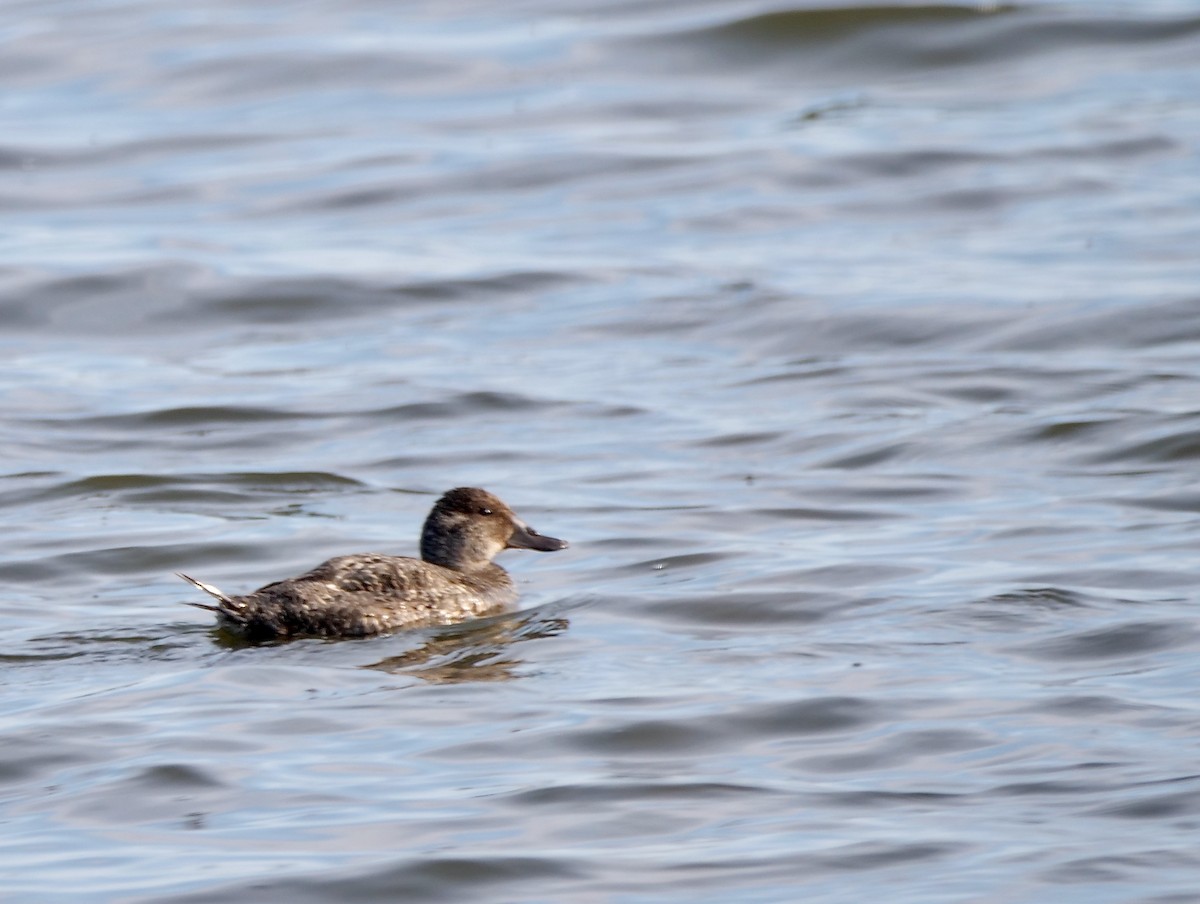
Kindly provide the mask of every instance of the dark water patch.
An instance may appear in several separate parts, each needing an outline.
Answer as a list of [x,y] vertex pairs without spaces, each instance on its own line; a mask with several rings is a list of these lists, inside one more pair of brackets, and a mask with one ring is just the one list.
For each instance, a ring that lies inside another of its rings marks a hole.
[[327,277],[298,280],[258,280],[208,293],[192,299],[186,319],[194,321],[274,325],[379,316],[414,305],[429,305],[448,302],[480,303],[544,292],[581,282],[581,275],[547,270],[498,272],[481,277],[419,280],[391,285]]
[[805,489],[806,495],[813,497],[825,497],[844,503],[853,500],[864,500],[879,501],[892,500],[905,503],[915,501],[931,503],[961,497],[960,479],[953,475],[926,476],[922,475],[900,474],[895,476],[890,475],[872,480],[866,476],[859,475],[853,483],[824,490],[819,487]]
[[866,451],[859,452],[843,456],[820,463],[816,467],[846,470],[855,470],[867,468],[903,457],[908,452],[912,449],[912,443],[901,442],[888,444]]
[[[923,570],[919,567],[894,563],[864,562],[853,562],[845,564],[821,565],[808,568],[790,569],[778,568],[762,579],[777,586],[808,587],[816,586],[839,590],[891,583],[920,576]],[[862,605],[861,599],[857,604]]]
[[600,337],[611,338],[617,336],[628,335],[631,329],[636,328],[637,333],[644,336],[674,336],[682,338],[700,332],[707,323],[701,316],[687,317],[677,315],[665,316],[640,315],[636,321],[636,327],[632,323],[622,322],[596,325],[588,328],[587,332]]
[[785,508],[755,509],[751,513],[760,517],[789,521],[849,522],[888,520],[897,517],[897,513],[843,508],[820,508],[793,506]]
[[180,428],[218,429],[225,427],[293,420],[302,420],[322,416],[312,413],[254,406],[214,405],[160,409],[116,415],[27,419],[28,423],[52,429],[80,430],[87,428],[103,428],[121,432],[151,429],[174,430]]
[[0,784],[21,785],[34,782],[44,782],[57,771],[92,761],[95,756],[95,747],[87,740],[58,737],[53,744],[46,744],[46,728],[40,728],[35,730],[16,730],[8,729],[3,732],[3,742],[0,746]]
[[[1151,848],[1137,854],[1110,856],[1081,857],[1057,865],[1043,871],[1041,877],[1044,881],[1058,885],[1102,885],[1120,883],[1138,884],[1140,875],[1152,871],[1161,873],[1170,869],[1192,874],[1200,864],[1200,858],[1173,851],[1165,851],[1159,848]],[[1148,897],[1139,897],[1139,904],[1189,904],[1192,895],[1155,895]]]
[[[820,454],[829,455],[834,451],[840,452],[848,446],[852,447],[863,441],[862,434],[842,429],[833,429],[816,433],[789,434],[784,441],[777,444],[777,449],[786,454],[808,457]],[[857,404],[862,400],[856,400]]]
[[1031,782],[1012,782],[997,786],[987,791],[988,795],[1007,797],[1028,797],[1040,799],[1102,794],[1110,790],[1115,782],[1111,780],[1079,781],[1058,780],[1047,780]]
[[851,845],[832,854],[819,855],[814,858],[820,865],[837,870],[879,869],[907,863],[939,858],[961,851],[963,844],[946,842],[942,843],[926,843],[890,844],[866,843]]
[[[746,856],[736,859],[687,862],[686,867],[693,876],[684,884],[680,878],[673,887],[674,892],[684,891],[694,900],[717,901],[726,899],[720,892],[721,887],[749,887],[750,900],[772,901],[787,898],[799,886],[808,886],[823,878],[832,878],[842,884],[859,873],[912,866],[920,867],[928,861],[963,852],[966,845],[960,842],[895,842],[865,841],[780,856],[766,855]],[[729,885],[730,878],[740,875],[748,882],[747,886]],[[704,897],[713,893],[716,884],[717,897]],[[761,898],[753,897],[761,891]],[[920,900],[931,900],[927,895]],[[748,881],[752,875],[756,881]]]
[[1098,566],[1078,571],[1049,572],[1021,577],[1022,582],[1068,585],[1082,587],[1140,592],[1173,590],[1195,587],[1196,577],[1194,573],[1168,570],[1164,568],[1128,569],[1106,568]]
[[813,795],[824,805],[851,811],[865,811],[898,809],[925,812],[942,812],[948,807],[967,805],[971,802],[968,795],[943,792],[914,791],[850,790],[838,792],[824,792]]
[[228,133],[222,134],[198,132],[141,137],[131,141],[90,142],[73,147],[54,146],[46,144],[18,146],[12,145],[0,145],[0,169],[15,169],[28,172],[32,168],[70,168],[108,163],[146,163],[162,158],[175,159],[178,154],[199,154],[278,143],[282,140],[280,136],[269,133]]
[[426,419],[452,419],[478,414],[541,411],[562,407],[564,403],[541,400],[513,392],[474,391],[458,394],[438,402],[410,403],[362,413],[374,420],[383,419],[403,421]]
[[[1037,200],[1049,201],[1057,197],[1100,194],[1111,187],[1109,183],[1093,179],[1058,179],[1051,184],[1035,186],[1023,190],[1005,189],[959,188],[927,192],[922,195],[920,203],[928,209],[937,210],[956,215],[971,214],[995,214],[1003,209],[1015,207]],[[864,212],[894,210],[894,204],[866,204],[861,208]]]
[[719,448],[769,444],[786,434],[779,432],[738,432],[696,441],[695,445],[702,448]]
[[[250,501],[248,493],[206,489],[195,487],[168,487],[140,492],[124,492],[121,498],[130,505],[184,507],[216,507],[229,511],[236,510]],[[272,508],[266,514],[285,516],[293,514],[303,514],[310,517],[327,517],[318,512],[312,512],[305,510],[297,504]],[[230,515],[231,520],[236,520],[238,516]]]
[[189,764],[162,764],[148,767],[129,777],[128,782],[131,786],[147,786],[159,790],[186,790],[221,787],[223,783],[203,770]]
[[989,607],[1013,609],[1021,611],[1037,610],[1042,611],[1053,611],[1094,608],[1102,604],[1101,598],[1064,588],[1050,586],[1042,587],[1023,588],[994,595],[979,601],[976,605]]
[[416,281],[396,286],[391,290],[401,297],[422,301],[476,301],[496,298],[521,297],[533,293],[579,285],[584,279],[578,271],[530,270],[497,272],[481,277]]
[[230,320],[241,323],[274,325],[299,321],[310,322],[323,319],[363,316],[391,308],[402,300],[396,293],[348,281],[326,278],[300,281],[278,281],[252,284],[239,291],[235,289],[210,298],[193,307],[192,319],[215,320]]
[[947,618],[965,622],[989,630],[1010,632],[1049,623],[1056,624],[1065,616],[1076,610],[1103,609],[1122,605],[1121,601],[1094,596],[1058,587],[1040,587],[1015,590],[994,595],[963,606],[956,606],[944,614]]
[[[595,551],[611,550],[619,554],[630,553],[649,548],[673,549],[678,547],[678,541],[672,537],[657,535],[643,535],[628,534],[619,536],[599,536],[588,541],[588,549]],[[643,566],[639,564],[638,568],[639,572]]]
[[1071,418],[1040,425],[1022,430],[1013,436],[1012,445],[1022,446],[1032,443],[1044,443],[1059,444],[1072,443],[1091,446],[1098,434],[1112,428],[1122,426],[1123,422],[1117,419],[1109,418],[1083,420]]
[[190,474],[166,476],[133,474],[125,475],[102,475],[79,480],[62,488],[65,495],[78,496],[101,495],[122,490],[211,483],[252,491],[269,491],[286,495],[324,493],[363,487],[359,481],[342,475],[325,472],[231,472],[219,474]]
[[1088,159],[1109,160],[1123,160],[1176,152],[1178,148],[1178,143],[1163,135],[1149,135],[1090,142],[1047,146],[1030,153],[1034,156],[1052,160],[1057,159],[1076,161]]
[[802,757],[792,763],[792,767],[805,771],[833,774],[839,773],[870,772],[898,768],[915,760],[953,755],[996,746],[996,738],[977,731],[946,729],[928,729],[916,731],[906,731],[866,743],[852,751],[841,751],[837,753]]
[[795,367],[799,369],[790,369],[745,381],[735,385],[747,387],[811,380],[829,380],[849,373],[853,369],[842,366],[830,366],[828,362],[807,359],[791,363],[788,367]]
[[1136,705],[1128,701],[1111,696],[1074,694],[1060,696],[1047,700],[1041,700],[1028,705],[1024,711],[1045,713],[1068,717],[1089,719],[1099,716],[1113,716],[1119,714],[1133,715],[1141,710],[1141,704]]
[[[1178,151],[1177,143],[1162,134],[1093,143],[1071,144],[1047,144],[1008,152],[908,146],[901,150],[859,152],[836,157],[836,173],[846,179],[917,180],[944,185],[952,179],[972,179],[982,168],[1019,167],[1032,161],[1127,160],[1140,157],[1169,155]],[[941,197],[946,208],[966,210],[1019,203],[1026,199],[1110,189],[1110,182],[1096,179],[1057,179],[1050,185],[1025,187],[959,188],[929,196],[931,204]]]
[[[1200,811],[1200,791],[1190,790],[1179,790],[1164,794],[1139,795],[1133,800],[1116,804],[1107,804],[1090,810],[1088,815],[1138,820],[1161,820],[1188,817],[1194,818]],[[1177,781],[1195,784],[1195,776],[1186,776]]]
[[676,757],[686,752],[711,753],[727,749],[742,737],[765,738],[842,735],[859,730],[883,720],[883,709],[861,698],[827,697],[779,704],[775,703],[743,707],[734,712],[714,713],[700,717],[660,718],[625,721],[612,725],[578,729],[558,736],[556,743],[570,749],[606,756],[635,756],[651,760]]
[[[259,471],[235,472],[220,475],[220,482],[250,489],[269,490],[286,494],[304,494],[330,492],[364,486],[359,481],[339,474],[317,471],[295,471],[263,472]],[[197,475],[193,480],[200,479]],[[213,479],[210,475],[207,479]]]
[[167,70],[163,87],[182,101],[193,103],[202,100],[221,102],[233,97],[272,100],[280,94],[292,94],[299,85],[304,85],[305,92],[342,91],[379,84],[398,86],[425,85],[453,77],[455,67],[446,62],[406,53],[373,53],[361,48],[354,52],[328,52],[301,56],[289,53],[276,55],[242,54],[232,42],[216,59],[193,62],[178,62]]
[[708,720],[657,719],[623,723],[617,726],[576,731],[562,739],[569,747],[593,754],[606,756],[629,755],[652,758],[676,757],[682,754],[714,750],[728,745],[728,738],[717,725]]
[[42,276],[21,281],[20,285],[0,292],[0,327],[21,330],[51,330],[60,335],[103,336],[114,339],[125,338],[132,334],[141,334],[157,313],[174,322],[188,305],[190,285],[203,277],[205,271],[193,265],[177,263],[159,263],[75,276]]
[[150,573],[168,574],[185,567],[193,567],[198,564],[228,563],[234,561],[252,561],[260,554],[243,544],[193,543],[167,544],[148,544],[108,547],[50,555],[34,560],[16,561],[0,564],[0,580],[16,583],[32,583],[76,579],[101,575],[113,577]]
[[734,553],[724,552],[709,552],[707,553],[693,553],[670,556],[640,561],[623,566],[620,570],[628,572],[665,571],[684,571],[711,564],[733,557]]
[[867,106],[869,102],[866,96],[861,94],[853,94],[848,96],[827,99],[808,104],[794,116],[792,122],[798,127],[808,123],[813,123],[826,120],[833,120],[850,114]]
[[920,28],[970,21],[1012,11],[1016,7],[992,5],[985,9],[956,5],[869,5],[861,4],[842,8],[791,9],[754,15],[675,37],[688,40],[719,44],[724,55],[740,52],[748,56],[778,53],[789,54],[812,45],[824,46],[866,32],[897,27]]
[[[942,308],[937,311],[910,303],[903,314],[877,311],[871,315],[824,310],[818,307],[803,315],[792,315],[799,323],[785,336],[778,333],[778,325],[746,327],[770,352],[795,353],[798,346],[828,355],[861,353],[889,349],[916,349],[932,347],[952,347],[989,334],[997,320],[994,315],[965,315]],[[774,341],[770,339],[772,333],[780,337]],[[898,407],[891,403],[886,407]]]
[[[635,198],[640,195],[642,185],[648,182],[661,186],[677,168],[689,174],[696,161],[689,154],[639,153],[635,146],[628,146],[619,155],[608,152],[596,154],[581,150],[569,155],[537,155],[528,160],[484,167],[479,171],[456,177],[454,183],[457,189],[467,192],[471,197],[502,192],[554,189],[563,186],[571,186],[581,193],[601,192],[610,199]],[[615,189],[614,182],[621,186]]]
[[1058,396],[1065,385],[1075,391],[1095,380],[1108,381],[1113,377],[1110,372],[1098,369],[1081,370],[1032,365],[1020,367],[983,365],[974,367],[950,367],[929,369],[914,381],[922,390],[953,400],[989,405],[1012,404],[1050,395]]
[[945,179],[953,170],[997,163],[1004,158],[1002,154],[987,152],[953,150],[941,148],[910,148],[900,152],[892,150],[854,153],[838,157],[839,166],[861,178],[877,178],[893,180],[935,175]]
[[342,730],[345,724],[339,719],[311,716],[302,711],[297,713],[264,720],[260,726],[262,733],[275,737],[292,735],[297,737],[320,736],[332,731]]
[[376,471],[390,475],[412,469],[431,469],[434,475],[443,475],[468,465],[484,465],[495,467],[506,465],[519,466],[530,466],[545,459],[538,451],[525,452],[500,448],[490,444],[481,443],[459,447],[453,452],[439,448],[432,448],[425,453],[400,456],[391,456],[370,461],[366,466]]
[[1131,622],[1095,630],[1076,632],[1023,645],[1016,649],[1035,658],[1051,661],[1073,661],[1108,660],[1130,657],[1140,657],[1157,652],[1189,646],[1194,642],[1196,631],[1192,626],[1181,622]]
[[691,626],[706,626],[757,632],[768,626],[779,628],[788,625],[806,625],[822,620],[849,605],[849,599],[828,593],[816,593],[797,590],[788,592],[755,592],[733,591],[717,595],[700,595],[675,599],[655,599],[643,609],[646,615]]
[[995,540],[1036,540],[1040,538],[1044,542],[1049,542],[1049,538],[1061,537],[1075,534],[1075,529],[1071,527],[1039,525],[1024,525],[1017,527],[1004,527],[990,532],[989,536]]
[[0,655],[0,662],[18,666],[51,666],[56,663],[79,660],[79,665],[85,666],[103,663],[168,661],[188,658],[197,638],[206,631],[197,625],[156,623],[123,630],[101,629],[90,631],[67,631],[46,635],[33,636],[21,641],[18,649]]
[[209,891],[172,896],[171,900],[183,904],[225,904],[230,901],[291,902],[298,904],[326,904],[330,902],[429,901],[457,902],[482,899],[525,900],[528,896],[520,890],[527,886],[537,890],[532,896],[548,893],[557,899],[590,875],[591,870],[585,862],[560,857],[500,856],[453,857],[440,855],[418,858],[397,857],[398,863],[339,871],[340,875],[320,874],[291,878],[265,877],[243,883],[221,885]]
[[1200,340],[1200,303],[1193,296],[1164,302],[1155,301],[1132,304],[1073,303],[1046,307],[1032,316],[1019,320],[1006,329],[998,329],[996,337],[989,342],[990,349],[1007,351],[1032,351],[1069,350],[1075,352],[1092,348],[1139,349],[1170,347]]
[[104,474],[58,482],[49,486],[31,487],[0,493],[0,507],[21,506],[55,500],[84,500],[107,499],[156,504],[167,500],[222,501],[245,501],[265,495],[274,498],[344,492],[349,489],[363,489],[365,485],[352,478],[325,472],[229,472],[225,473],[196,473],[172,475],[142,474]]
[[33,479],[38,479],[58,476],[60,472],[50,471],[32,470],[0,475],[0,479],[26,480]]
[[308,197],[304,201],[274,206],[270,212],[276,215],[290,211],[301,212],[334,211],[343,211],[385,205],[414,200],[418,195],[416,190],[411,188],[398,188],[388,181],[369,186],[359,186],[317,197]]
[[[1134,464],[1138,463],[1165,464],[1193,461],[1200,458],[1200,429],[1183,429],[1151,440],[1137,442],[1089,456],[1088,461],[1094,464]],[[1188,416],[1187,421],[1193,421],[1194,417]]]
[[889,719],[899,718],[899,708],[889,707],[860,697],[832,696],[782,703],[763,704],[747,708],[724,721],[727,726],[759,736],[784,736],[842,734],[863,729]]
[[50,651],[42,653],[29,652],[7,653],[0,654],[0,663],[15,665],[37,664],[51,662],[60,662],[84,656],[83,652],[75,649],[56,651]]
[[[271,793],[258,791],[249,794],[215,772],[186,762],[166,762],[112,773],[61,802],[57,809],[66,822],[115,828],[194,828],[197,816],[214,813],[226,813],[240,806],[269,806]],[[250,799],[239,802],[239,796]]]
[[1109,46],[1160,45],[1187,41],[1200,30],[1200,18],[1189,16],[1140,17],[1116,15],[1083,15],[1072,11],[990,4],[986,5],[854,6],[845,8],[797,9],[761,14],[675,36],[675,44],[718,53],[727,64],[760,66],[784,63],[814,76],[829,71],[851,71],[857,74],[907,72],[1002,63],[1010,65],[1017,59]]
[[633,417],[647,415],[651,413],[650,409],[638,406],[630,405],[600,405],[593,410],[594,416],[617,418]]
[[1124,497],[1114,501],[1115,504],[1161,511],[1194,512],[1200,512],[1200,493],[1182,491],[1163,496],[1133,497]]
[[[673,170],[694,166],[694,159],[684,155],[639,155],[631,147],[619,155],[578,152],[566,156],[549,154],[512,162],[501,158],[492,159],[477,171],[456,172],[444,181],[422,172],[417,178],[393,175],[389,178],[360,182],[349,188],[305,194],[302,199],[262,205],[257,212],[259,217],[352,211],[356,208],[386,207],[401,204],[419,204],[432,195],[469,198],[475,204],[481,196],[494,195],[511,196],[516,193],[553,190],[561,186],[569,186],[580,192],[589,191],[589,184],[598,183],[592,190],[612,190],[613,176],[622,185],[661,180]],[[636,189],[624,188],[624,192],[636,197]],[[361,176],[361,168],[353,165],[352,170]]]
[[625,804],[637,804],[641,801],[721,801],[726,799],[763,796],[772,793],[767,789],[759,786],[707,781],[682,781],[673,782],[609,782],[593,784],[570,784],[525,790],[508,796],[511,802],[523,806],[577,808],[581,806],[607,806]]

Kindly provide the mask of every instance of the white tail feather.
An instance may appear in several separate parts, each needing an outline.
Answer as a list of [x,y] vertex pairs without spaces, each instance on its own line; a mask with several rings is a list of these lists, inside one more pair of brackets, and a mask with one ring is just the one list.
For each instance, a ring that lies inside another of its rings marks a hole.
[[189,605],[217,613],[235,622],[245,623],[246,617],[243,611],[245,604],[237,599],[228,596],[215,587],[197,580],[185,574],[176,572],[176,575],[219,601],[219,605],[215,606],[201,603],[188,602]]
[[206,593],[222,602],[227,603],[231,602],[230,598],[217,588],[213,586],[197,580],[185,574],[176,572],[177,576],[191,584]]

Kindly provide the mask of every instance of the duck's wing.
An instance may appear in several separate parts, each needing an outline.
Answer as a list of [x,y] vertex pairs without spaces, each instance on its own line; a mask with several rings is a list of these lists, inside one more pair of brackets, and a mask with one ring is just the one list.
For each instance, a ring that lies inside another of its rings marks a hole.
[[[346,594],[362,593],[383,596],[404,596],[423,592],[431,583],[428,564],[411,558],[376,554],[356,554],[330,559],[305,574],[284,583],[295,585],[317,585]],[[274,584],[260,589],[259,594],[279,585]]]

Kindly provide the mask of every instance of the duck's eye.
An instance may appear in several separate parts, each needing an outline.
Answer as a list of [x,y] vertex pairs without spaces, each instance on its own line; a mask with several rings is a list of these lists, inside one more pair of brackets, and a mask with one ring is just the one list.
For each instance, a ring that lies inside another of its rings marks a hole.
[[493,514],[493,512],[490,508],[484,507],[479,509],[479,514],[485,516]]

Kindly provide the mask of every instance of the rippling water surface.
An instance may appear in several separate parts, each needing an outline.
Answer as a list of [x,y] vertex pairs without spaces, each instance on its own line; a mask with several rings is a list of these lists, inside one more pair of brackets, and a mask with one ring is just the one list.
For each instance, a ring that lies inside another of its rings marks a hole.
[[[854,4],[719,0],[404,4],[11,0],[0,7],[0,208],[0,382],[2,411],[0,657],[0,876],[14,901],[446,901],[1193,902],[1200,891],[1199,593],[1200,566],[1200,2]],[[460,484],[492,488],[539,528],[573,542],[559,555],[505,554],[524,594],[521,611],[471,624],[359,641],[230,647],[172,571],[242,591],[350,551],[413,552],[420,523],[438,492]]]

